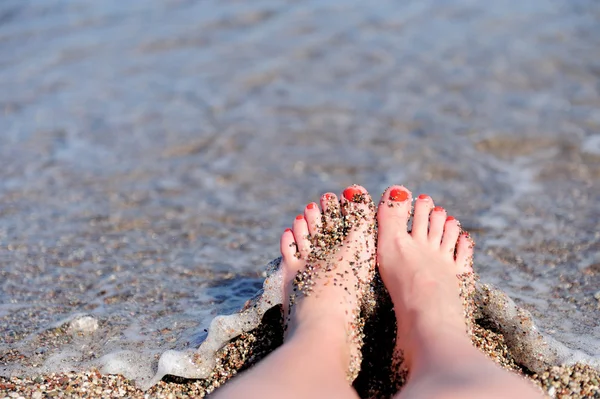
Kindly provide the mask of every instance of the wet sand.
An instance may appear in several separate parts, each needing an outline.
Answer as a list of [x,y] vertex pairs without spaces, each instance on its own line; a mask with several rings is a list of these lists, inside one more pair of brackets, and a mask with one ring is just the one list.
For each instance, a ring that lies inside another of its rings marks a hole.
[[[224,383],[239,370],[243,370],[263,358],[272,347],[282,343],[277,340],[266,340],[269,344],[255,345],[257,341],[265,340],[265,330],[248,333],[239,337],[219,351],[219,364],[208,379],[191,381],[179,378],[168,377],[146,392],[139,390],[133,382],[117,375],[103,375],[94,370],[83,373],[73,373],[53,374],[31,378],[0,378],[0,397],[16,398],[21,396],[29,398],[62,397],[80,397],[84,398],[113,397],[147,398],[202,397],[212,392]],[[600,372],[588,366],[579,364],[567,367],[554,367],[541,374],[531,374],[517,365],[512,358],[501,335],[476,324],[473,340],[474,344],[503,367],[530,379],[551,397],[559,399],[600,399]],[[363,398],[389,398],[399,384],[398,381],[386,381],[386,375],[379,368],[376,377],[368,373],[359,376],[355,382],[355,386]],[[278,318],[274,317],[272,322]]]
[[[72,352],[67,365],[81,372],[103,356],[123,349],[147,354],[150,366],[157,352],[198,346],[213,315],[234,312],[262,285],[262,266],[277,255],[277,237],[306,202],[357,181],[376,194],[395,182],[427,194],[459,218],[478,242],[476,261],[482,280],[498,286],[534,315],[542,330],[571,347],[600,357],[600,191],[600,93],[597,89],[600,45],[600,7],[594,0],[473,3],[465,0],[412,2],[310,1],[271,3],[164,1],[66,3],[62,1],[27,2],[8,0],[0,2],[0,266],[0,374],[42,374],[44,365],[58,370],[62,365],[46,361]],[[82,313],[98,321],[98,330],[83,336],[69,334],[63,326]]]

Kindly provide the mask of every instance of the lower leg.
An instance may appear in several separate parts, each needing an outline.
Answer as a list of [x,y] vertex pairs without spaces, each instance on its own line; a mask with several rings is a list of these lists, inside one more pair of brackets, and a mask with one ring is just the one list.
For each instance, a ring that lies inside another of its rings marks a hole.
[[216,392],[215,396],[221,398],[263,398],[267,399],[292,398],[357,398],[356,393],[346,380],[347,364],[348,355],[344,336],[338,337],[331,336],[330,331],[322,331],[329,326],[323,324],[323,328],[319,327],[296,331],[292,336],[288,336],[285,343],[261,362],[249,370],[241,374]]
[[459,334],[454,335],[449,331],[441,331],[439,325],[426,327],[422,329],[415,328],[413,338],[409,339],[413,348],[413,355],[408,380],[402,391],[396,397],[397,399],[412,398],[455,398],[459,399],[480,398],[542,398],[542,393],[524,378],[501,368],[485,355],[472,345],[468,336]]

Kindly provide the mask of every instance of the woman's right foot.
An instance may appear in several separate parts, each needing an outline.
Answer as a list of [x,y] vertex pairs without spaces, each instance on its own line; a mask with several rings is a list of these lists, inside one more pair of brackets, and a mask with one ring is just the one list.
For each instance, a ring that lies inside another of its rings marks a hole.
[[410,191],[400,186],[392,186],[383,194],[377,214],[378,224],[378,235],[377,258],[381,276],[394,304],[398,328],[396,349],[404,368],[411,370],[415,359],[428,358],[427,353],[436,350],[438,342],[453,342],[460,345],[470,344],[464,307],[460,294],[460,281],[457,276],[472,272],[473,243],[468,234],[461,232],[459,222],[447,214],[443,208],[434,206],[433,200],[428,195],[420,195],[415,202],[412,231],[407,232],[408,222],[411,214],[412,198]]

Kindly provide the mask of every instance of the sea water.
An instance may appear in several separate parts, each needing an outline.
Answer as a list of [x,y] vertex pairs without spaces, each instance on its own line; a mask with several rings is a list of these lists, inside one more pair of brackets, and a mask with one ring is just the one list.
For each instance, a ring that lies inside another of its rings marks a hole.
[[494,283],[532,313],[543,331],[568,347],[600,358],[600,95],[600,5],[592,0],[507,2],[443,1],[202,1],[173,0],[134,2],[41,1],[3,0],[0,4],[0,370],[1,376],[83,369],[103,364],[107,373],[136,368],[142,376],[152,374],[163,351],[194,349],[206,338],[206,329],[214,316],[235,311],[262,286],[264,265],[278,255],[278,235],[305,206],[326,191],[340,192],[349,183],[363,184],[376,198],[389,184],[404,184],[416,194],[428,193],[471,232],[477,243],[475,265],[483,281]]

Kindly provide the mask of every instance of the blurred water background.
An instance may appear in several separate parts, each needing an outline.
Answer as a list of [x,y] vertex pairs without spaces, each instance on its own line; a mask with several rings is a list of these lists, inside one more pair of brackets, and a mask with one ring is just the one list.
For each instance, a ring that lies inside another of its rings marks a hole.
[[[462,222],[477,241],[476,267],[484,281],[494,283],[533,313],[543,330],[573,348],[600,357],[600,2],[589,0],[472,1],[468,0],[382,1],[290,0],[268,1],[202,0],[125,1],[1,0],[0,5],[0,372],[47,371],[81,367],[104,355],[127,349],[154,356],[167,349],[196,345],[212,317],[235,310],[261,286],[263,266],[278,255],[278,235],[305,206],[326,191],[340,192],[347,184],[361,183],[377,197],[389,184],[404,184],[416,194],[426,192]],[[94,333],[71,334],[61,325],[83,313],[97,321]]]

